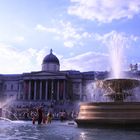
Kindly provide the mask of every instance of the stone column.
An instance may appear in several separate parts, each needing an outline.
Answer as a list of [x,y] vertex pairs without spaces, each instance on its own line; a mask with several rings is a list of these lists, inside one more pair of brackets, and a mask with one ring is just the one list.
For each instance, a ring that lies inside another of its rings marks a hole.
[[51,86],[51,100],[53,100],[54,92],[54,87],[53,89],[54,82],[53,84],[54,81],[52,79]]
[[48,99],[48,81],[46,81],[46,86],[45,97],[46,102]]
[[40,95],[39,93],[40,97],[40,100],[42,100],[42,81],[40,81]]
[[20,92],[21,98],[19,99],[23,100],[24,99],[23,94],[24,96],[24,84],[23,80],[20,84]]
[[81,101],[83,97],[82,96],[82,83],[80,81],[79,85],[79,89],[80,99]]
[[26,100],[26,95],[25,97],[26,93],[26,83],[27,82],[23,81],[23,100]]
[[29,87],[28,96],[28,100],[31,100],[31,80],[29,80]]
[[34,100],[36,100],[36,81],[34,81]]
[[57,98],[56,98],[59,102],[59,79],[57,82],[57,92],[56,95],[57,93]]
[[66,94],[65,96],[66,93],[65,92],[66,86],[65,88],[66,84],[65,79],[63,82],[63,100],[67,99],[66,98]]
[[19,101],[21,98],[21,83],[19,81],[19,85],[17,86],[19,86],[17,98]]

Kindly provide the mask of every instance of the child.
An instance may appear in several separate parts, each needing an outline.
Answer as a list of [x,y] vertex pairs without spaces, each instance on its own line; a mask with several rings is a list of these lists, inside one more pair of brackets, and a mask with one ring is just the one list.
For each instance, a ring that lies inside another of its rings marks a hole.
[[51,111],[49,114],[48,112],[47,119],[47,123],[51,123],[52,119],[52,116],[53,118]]
[[45,113],[43,115],[43,124],[46,124],[46,120],[47,120]]
[[32,118],[32,122],[34,125],[36,120],[34,116]]

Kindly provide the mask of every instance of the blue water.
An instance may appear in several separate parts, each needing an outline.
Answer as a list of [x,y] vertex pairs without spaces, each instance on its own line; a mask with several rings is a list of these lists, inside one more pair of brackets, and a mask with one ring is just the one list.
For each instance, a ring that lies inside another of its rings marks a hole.
[[116,128],[112,129],[106,128],[78,128],[76,124],[71,123],[67,122],[62,123],[58,121],[54,121],[50,124],[36,125],[38,124],[32,125],[32,122],[28,121],[18,121],[10,122],[2,120],[0,122],[0,140],[139,140],[140,138],[140,129],[120,129]]

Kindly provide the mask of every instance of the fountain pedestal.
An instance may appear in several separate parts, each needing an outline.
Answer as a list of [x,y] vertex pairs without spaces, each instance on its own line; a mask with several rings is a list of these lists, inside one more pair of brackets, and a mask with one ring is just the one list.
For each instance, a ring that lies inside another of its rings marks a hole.
[[110,125],[113,126],[113,125],[120,126],[124,125],[128,126],[128,125],[132,126],[136,125],[140,125],[140,103],[138,102],[110,102],[106,103],[82,103],[80,106],[80,111],[77,119],[76,120],[78,126],[84,126],[82,127],[89,126],[101,125],[110,126]]
[[130,91],[128,90],[131,90],[136,87],[139,86],[139,82],[138,80],[130,79],[108,79],[110,80],[105,80],[102,85],[106,92],[105,95],[114,100],[114,102],[105,102],[91,103],[93,102],[86,103],[82,103],[80,106],[80,110],[77,118],[76,121],[79,127],[80,126],[84,126],[83,127],[88,126],[103,125],[108,126],[112,125],[111,126],[115,125],[118,126],[129,126],[127,125],[134,126],[139,125],[140,127],[140,102],[124,102],[124,99],[128,98],[126,97],[131,95],[133,95],[133,93],[129,94]]

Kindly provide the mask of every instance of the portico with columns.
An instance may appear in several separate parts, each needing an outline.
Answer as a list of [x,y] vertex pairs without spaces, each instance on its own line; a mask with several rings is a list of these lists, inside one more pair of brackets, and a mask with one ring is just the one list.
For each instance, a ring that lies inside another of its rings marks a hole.
[[[66,79],[65,75],[56,75],[56,73],[55,72],[54,76],[52,72],[50,76],[50,73],[44,72],[46,73],[39,72],[41,73],[37,73],[31,74],[32,73],[25,74],[25,76],[23,82],[23,92],[21,89],[20,91],[22,83],[20,86],[18,94],[19,94],[18,97],[19,100],[34,101],[52,101],[65,100],[66,94]],[[22,97],[21,95],[22,93]]]
[[57,57],[52,53],[52,48],[50,51],[50,54],[45,56],[42,63],[42,70],[39,72],[35,72],[24,74],[23,83],[24,87],[23,96],[23,100],[36,101],[46,101],[61,100],[65,100],[66,87],[65,86],[66,79],[65,74],[63,74],[59,71],[60,67],[59,61]]

